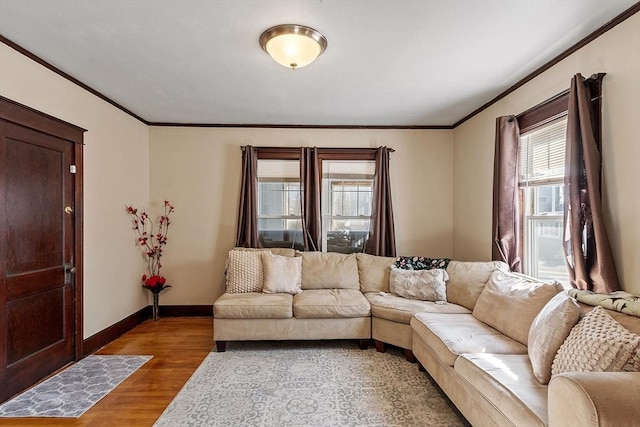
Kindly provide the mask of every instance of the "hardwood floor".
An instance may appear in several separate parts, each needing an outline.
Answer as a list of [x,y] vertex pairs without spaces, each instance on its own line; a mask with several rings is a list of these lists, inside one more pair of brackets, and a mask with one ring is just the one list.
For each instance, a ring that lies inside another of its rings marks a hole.
[[214,348],[212,317],[194,318],[181,318],[162,318],[157,321],[148,320],[116,340],[99,350],[94,354],[149,355],[155,356],[82,416],[78,419],[60,418],[28,418],[0,419],[0,426],[107,426],[111,427],[152,426],[157,419],[206,356]]

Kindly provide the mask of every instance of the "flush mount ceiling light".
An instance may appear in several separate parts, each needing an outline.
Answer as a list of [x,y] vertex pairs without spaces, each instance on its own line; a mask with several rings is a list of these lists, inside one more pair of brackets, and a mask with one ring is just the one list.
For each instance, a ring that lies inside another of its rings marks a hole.
[[263,50],[269,54],[275,61],[284,66],[294,69],[303,67],[313,62],[318,56],[324,52],[327,46],[327,39],[320,33],[312,28],[300,25],[290,24],[284,24],[275,26],[266,30],[260,37],[260,44]]

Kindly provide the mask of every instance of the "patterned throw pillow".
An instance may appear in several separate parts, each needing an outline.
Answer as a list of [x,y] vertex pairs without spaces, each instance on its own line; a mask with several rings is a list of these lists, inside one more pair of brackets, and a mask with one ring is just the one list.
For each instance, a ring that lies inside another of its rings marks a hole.
[[542,384],[546,384],[550,381],[553,361],[560,347],[580,318],[580,305],[565,292],[561,292],[551,299],[543,308],[534,319],[531,325],[528,338],[528,353],[535,377]]
[[640,317],[640,296],[623,291],[616,291],[609,294],[603,294],[595,293],[591,291],[575,289],[569,290],[569,295],[575,298],[582,303],[594,306],[600,305],[609,310],[613,310],[634,316]]
[[391,268],[390,277],[390,292],[395,295],[406,298],[427,301],[446,301],[446,288],[445,281],[448,280],[448,275],[445,270],[441,269],[419,270],[407,270],[394,267]]
[[270,251],[266,250],[252,250],[234,249],[229,252],[226,282],[226,293],[239,293],[262,292],[264,277],[262,258],[262,254]]
[[630,332],[611,317],[602,306],[597,306],[591,311],[576,325],[560,348],[553,362],[552,369],[552,376],[565,372],[612,372],[621,371],[630,359],[640,344],[640,336]]
[[448,265],[451,260],[447,258],[439,258],[417,257],[408,257],[402,256],[397,258],[394,266],[400,269],[413,270],[446,269]]
[[263,293],[288,293],[294,295],[302,292],[301,283],[302,257],[290,257],[273,255],[271,252],[264,252],[262,256],[264,271],[264,280]]

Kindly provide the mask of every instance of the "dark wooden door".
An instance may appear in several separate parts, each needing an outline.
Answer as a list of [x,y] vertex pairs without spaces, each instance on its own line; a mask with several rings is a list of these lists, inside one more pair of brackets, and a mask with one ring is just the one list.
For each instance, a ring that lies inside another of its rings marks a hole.
[[0,238],[0,358],[1,402],[28,387],[59,368],[76,359],[76,340],[81,340],[82,336],[76,336],[76,252],[76,168],[75,161],[76,143],[42,131],[9,121],[0,120],[0,161],[0,226],[2,230]]

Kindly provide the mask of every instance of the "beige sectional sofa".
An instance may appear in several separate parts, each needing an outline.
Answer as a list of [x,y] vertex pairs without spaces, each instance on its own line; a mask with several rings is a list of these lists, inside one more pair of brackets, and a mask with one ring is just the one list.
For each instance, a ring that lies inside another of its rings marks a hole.
[[[554,376],[549,385],[540,382],[530,360],[528,344],[530,327],[544,306],[559,293],[566,294],[558,285],[542,283],[528,277],[508,272],[506,264],[499,262],[450,262],[447,267],[446,302],[423,301],[404,298],[390,293],[389,283],[391,266],[396,259],[360,254],[322,254],[275,250],[280,255],[301,257],[301,293],[227,292],[214,302],[214,337],[218,351],[225,351],[226,341],[270,340],[357,339],[363,349],[372,338],[378,351],[384,351],[387,344],[404,348],[407,360],[418,359],[420,368],[428,372],[473,426],[640,426],[640,372],[563,373]],[[640,335],[640,318],[607,310],[627,330]],[[594,307],[580,304],[581,316]]]

